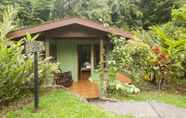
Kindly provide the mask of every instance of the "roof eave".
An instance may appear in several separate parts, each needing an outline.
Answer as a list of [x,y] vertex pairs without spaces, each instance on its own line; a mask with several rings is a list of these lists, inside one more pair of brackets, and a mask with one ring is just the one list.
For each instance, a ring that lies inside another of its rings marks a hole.
[[24,36],[28,33],[33,34],[40,33],[45,31],[49,31],[50,30],[55,29],[66,26],[74,24],[77,24],[94,29],[99,30],[103,32],[110,33],[114,35],[118,35],[126,38],[132,38],[132,34],[128,32],[125,32],[120,29],[117,28],[107,27],[102,24],[100,24],[96,22],[90,20],[78,18],[76,17],[72,18],[65,18],[61,20],[47,22],[34,27],[27,28],[21,29],[14,31],[8,33],[7,37],[11,40],[19,38]]

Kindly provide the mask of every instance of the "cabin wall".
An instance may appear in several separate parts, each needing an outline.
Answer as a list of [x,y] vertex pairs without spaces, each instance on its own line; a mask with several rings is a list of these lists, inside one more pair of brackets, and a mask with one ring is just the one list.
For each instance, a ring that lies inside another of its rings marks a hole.
[[78,80],[77,63],[78,63],[77,60],[77,46],[76,41],[70,40],[57,40],[57,62],[60,63],[60,68],[61,68],[63,72],[71,71],[72,72],[72,76],[73,80],[76,80],[74,81]]

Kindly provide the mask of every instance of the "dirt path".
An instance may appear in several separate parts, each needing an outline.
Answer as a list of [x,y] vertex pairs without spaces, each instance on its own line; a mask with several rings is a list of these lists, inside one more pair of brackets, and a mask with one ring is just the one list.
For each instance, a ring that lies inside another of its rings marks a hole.
[[109,111],[118,114],[131,114],[131,115],[136,117],[137,118],[186,118],[186,109],[182,108],[174,107],[176,106],[166,104],[153,101],[149,102],[124,102],[116,101],[118,102],[104,101],[97,100],[93,101],[90,101],[90,103],[94,104],[103,108],[107,111]]

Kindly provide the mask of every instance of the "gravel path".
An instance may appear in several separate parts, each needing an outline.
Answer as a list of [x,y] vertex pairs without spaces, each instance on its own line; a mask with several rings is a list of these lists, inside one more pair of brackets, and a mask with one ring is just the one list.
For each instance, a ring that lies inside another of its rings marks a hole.
[[97,100],[93,101],[90,101],[90,103],[94,104],[103,108],[107,111],[113,112],[113,113],[126,115],[131,114],[131,115],[136,117],[137,118],[186,118],[186,109],[182,108],[174,107],[176,106],[166,104],[153,101],[149,102],[122,102],[118,101],[116,102],[108,101],[104,101]]

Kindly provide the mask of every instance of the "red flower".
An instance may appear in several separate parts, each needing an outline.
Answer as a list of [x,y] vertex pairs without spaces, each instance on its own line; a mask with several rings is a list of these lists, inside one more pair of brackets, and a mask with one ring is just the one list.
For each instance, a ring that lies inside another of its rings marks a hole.
[[166,61],[167,59],[167,54],[163,52],[162,52],[159,57],[160,57],[161,62],[162,61]]
[[159,54],[161,50],[159,46],[153,46],[152,49],[153,52],[157,54]]

